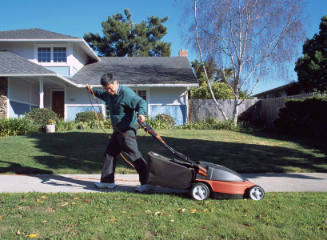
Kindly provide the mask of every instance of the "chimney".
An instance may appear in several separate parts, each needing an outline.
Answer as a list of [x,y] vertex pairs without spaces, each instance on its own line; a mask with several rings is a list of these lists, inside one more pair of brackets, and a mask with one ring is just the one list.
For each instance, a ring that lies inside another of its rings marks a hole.
[[180,52],[178,53],[179,55],[179,57],[187,57],[188,55],[188,51],[183,49],[178,51]]

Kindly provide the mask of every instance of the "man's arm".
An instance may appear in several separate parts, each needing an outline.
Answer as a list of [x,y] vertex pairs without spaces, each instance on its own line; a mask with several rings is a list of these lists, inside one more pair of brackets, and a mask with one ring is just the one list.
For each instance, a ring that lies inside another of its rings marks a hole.
[[139,114],[138,117],[141,121],[145,121],[145,117],[147,114],[147,105],[146,101],[135,93],[134,91],[130,90],[128,93],[129,97],[128,95],[127,101],[126,101],[130,108],[134,109]]
[[101,90],[97,90],[92,88],[91,86],[87,84],[86,87],[87,91],[93,92],[95,96],[105,101],[105,91]]

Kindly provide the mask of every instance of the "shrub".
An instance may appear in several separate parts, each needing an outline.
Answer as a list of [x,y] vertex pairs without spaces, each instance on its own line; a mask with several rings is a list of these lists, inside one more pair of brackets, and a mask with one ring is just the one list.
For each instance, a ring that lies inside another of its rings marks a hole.
[[112,124],[110,119],[106,119],[105,121],[104,119],[104,126],[105,128],[112,129]]
[[50,119],[57,121],[58,119],[57,114],[50,109],[45,108],[41,109],[34,108],[36,109],[33,109],[29,112],[26,114],[25,118],[32,121],[34,124],[39,126],[40,127],[45,127],[48,123]]
[[[75,121],[78,122],[88,122],[92,121],[97,120],[95,113],[92,111],[84,111],[86,112],[81,112],[77,114],[76,115]],[[104,118],[102,114],[98,112],[97,115],[99,119],[100,120],[104,120]]]
[[164,122],[165,123],[170,127],[171,127],[175,126],[175,122],[172,116],[171,116],[167,114],[159,114],[154,118],[156,119],[160,121],[160,122]]
[[58,120],[56,124],[56,130],[57,132],[68,131],[75,129],[76,125],[75,121],[66,121],[66,122],[63,120]]
[[238,128],[234,126],[232,121],[231,120],[227,121],[220,121],[216,119],[212,118],[210,118],[202,121],[190,123],[180,126],[176,127],[182,129],[189,129],[208,130],[217,130],[221,129],[230,130],[234,130]]
[[36,132],[38,129],[38,127],[32,123],[32,121],[25,118],[20,118],[22,119],[0,119],[0,136],[2,137],[6,136],[10,136],[25,135],[29,133]]
[[169,129],[170,127],[167,123],[162,120],[156,119],[150,119],[150,118],[146,120],[146,123],[151,127],[154,129]]
[[327,118],[326,110],[327,108],[327,97],[311,97],[309,98],[297,99],[293,99],[287,100],[284,108],[280,109],[279,114],[279,118],[275,121],[275,125],[279,131],[289,134],[293,135],[315,137],[327,137],[327,124],[326,126]]

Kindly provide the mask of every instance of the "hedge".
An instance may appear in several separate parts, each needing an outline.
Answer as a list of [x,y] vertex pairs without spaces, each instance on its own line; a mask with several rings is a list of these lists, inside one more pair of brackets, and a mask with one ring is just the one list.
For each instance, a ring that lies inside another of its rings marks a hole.
[[279,114],[279,118],[275,122],[275,126],[281,131],[288,134],[300,136],[317,137],[327,137],[327,96],[323,97],[314,97],[299,99],[293,99],[287,100],[284,108],[280,109]]

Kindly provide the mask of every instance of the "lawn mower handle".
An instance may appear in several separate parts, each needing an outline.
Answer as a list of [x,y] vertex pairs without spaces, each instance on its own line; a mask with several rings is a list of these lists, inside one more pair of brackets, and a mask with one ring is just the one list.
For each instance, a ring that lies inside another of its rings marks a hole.
[[166,143],[152,128],[143,121],[142,122],[139,118],[138,120],[138,124],[144,129],[144,131],[148,133],[156,139],[161,143],[176,157],[181,160],[191,164],[193,165],[194,163],[190,158],[182,153],[181,153],[177,151]]

